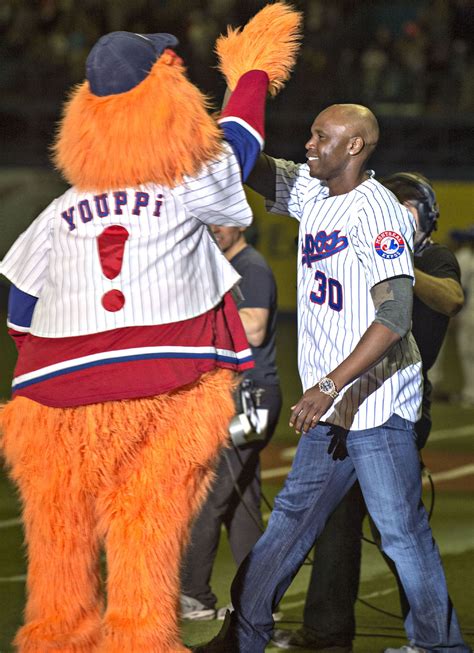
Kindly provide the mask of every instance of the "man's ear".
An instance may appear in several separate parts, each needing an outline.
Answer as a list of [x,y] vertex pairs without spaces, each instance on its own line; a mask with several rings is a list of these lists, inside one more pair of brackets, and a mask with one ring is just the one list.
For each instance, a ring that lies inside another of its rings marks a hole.
[[350,141],[348,153],[353,156],[359,154],[363,149],[365,145],[364,139],[361,136],[351,137]]

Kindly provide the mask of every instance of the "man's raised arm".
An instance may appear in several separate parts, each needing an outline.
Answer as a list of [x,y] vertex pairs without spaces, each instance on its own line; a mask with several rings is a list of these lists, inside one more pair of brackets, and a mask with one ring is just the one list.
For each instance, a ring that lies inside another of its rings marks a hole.
[[262,195],[268,200],[275,201],[276,197],[275,194],[276,172],[274,159],[262,152],[257,159],[256,163],[249,175],[245,183],[253,190]]

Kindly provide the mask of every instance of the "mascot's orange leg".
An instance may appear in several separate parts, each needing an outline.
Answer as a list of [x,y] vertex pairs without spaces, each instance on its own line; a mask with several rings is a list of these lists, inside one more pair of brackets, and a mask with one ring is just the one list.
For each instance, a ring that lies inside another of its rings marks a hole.
[[[212,476],[213,463],[227,435],[227,426],[234,409],[231,396],[232,373],[221,370],[206,375],[194,386],[168,395],[132,401],[112,402],[68,409],[47,408],[23,398],[16,399],[6,408],[3,417],[5,454],[24,501],[24,517],[29,554],[28,595],[25,626],[17,634],[16,642],[20,653],[174,653],[188,650],[180,643],[177,621],[177,606],[179,594],[179,563],[191,520],[204,498]],[[108,563],[107,610],[102,623],[99,590],[98,558],[100,538],[105,542]]]
[[175,393],[162,400],[156,410],[149,415],[151,422],[138,424],[137,428],[145,428],[147,437],[131,469],[127,467],[123,479],[116,489],[105,493],[99,504],[104,531],[108,564],[108,605],[105,618],[104,639],[99,651],[106,653],[176,653],[188,650],[180,642],[177,620],[179,592],[179,569],[182,550],[187,541],[190,522],[204,499],[211,479],[216,454],[227,437],[227,426],[234,410],[231,394],[231,376],[226,370],[207,376],[191,390]]
[[21,653],[45,653],[52,650],[62,653],[88,653],[94,650],[100,638],[101,604],[99,594],[98,554],[99,542],[94,516],[94,505],[91,497],[81,483],[81,460],[75,458],[77,450],[71,438],[71,423],[48,420],[50,410],[20,397],[7,406],[2,417],[5,435],[3,443],[7,459],[12,467],[12,475],[19,487],[24,506],[23,514],[28,552],[27,604],[25,614],[26,625],[18,632],[15,644]]

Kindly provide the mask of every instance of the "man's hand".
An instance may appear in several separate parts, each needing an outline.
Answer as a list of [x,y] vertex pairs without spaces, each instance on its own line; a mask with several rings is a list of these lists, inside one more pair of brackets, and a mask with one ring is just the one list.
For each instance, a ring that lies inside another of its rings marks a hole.
[[[385,325],[373,322],[368,328],[353,351],[338,367],[329,371],[327,375],[334,383],[339,392],[350,383],[351,383],[373,367],[384,358],[395,344],[400,341],[400,335],[396,333]],[[320,392],[318,384],[306,391],[301,399],[292,409],[289,425],[299,432],[304,432],[316,424],[330,407],[334,400],[328,395]]]
[[297,433],[308,431],[311,427],[315,426],[322,416],[330,407],[334,401],[330,396],[325,394],[320,391],[317,385],[308,389],[296,405],[292,407],[292,412],[290,417],[289,426],[294,427]]

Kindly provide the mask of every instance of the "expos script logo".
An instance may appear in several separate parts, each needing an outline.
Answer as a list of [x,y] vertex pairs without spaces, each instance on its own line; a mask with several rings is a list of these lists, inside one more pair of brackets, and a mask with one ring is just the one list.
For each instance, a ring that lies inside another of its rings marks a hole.
[[340,230],[336,230],[328,234],[323,229],[314,236],[311,234],[306,234],[302,250],[302,263],[311,269],[313,263],[338,253],[348,246],[348,239],[344,236],[339,236]]
[[402,255],[405,249],[405,244],[404,240],[397,232],[389,231],[384,231],[377,236],[374,245],[376,251],[378,255],[385,259],[392,259],[397,258]]

